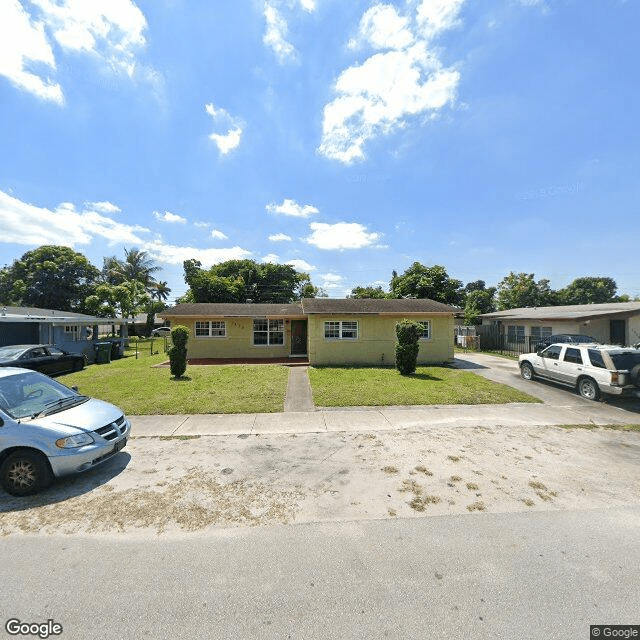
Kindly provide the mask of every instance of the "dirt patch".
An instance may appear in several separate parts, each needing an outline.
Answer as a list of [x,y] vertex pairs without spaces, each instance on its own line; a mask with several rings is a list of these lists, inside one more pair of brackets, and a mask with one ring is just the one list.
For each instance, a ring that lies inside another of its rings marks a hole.
[[213,528],[328,521],[390,518],[492,512],[598,508],[640,503],[640,436],[637,432],[529,427],[495,427],[431,428],[378,432],[375,437],[365,433],[313,433],[250,435],[240,440],[236,435],[202,437],[195,439],[132,438],[126,449],[108,463],[87,474],[57,481],[46,492],[23,500],[0,493],[0,534],[125,534],[184,535]]

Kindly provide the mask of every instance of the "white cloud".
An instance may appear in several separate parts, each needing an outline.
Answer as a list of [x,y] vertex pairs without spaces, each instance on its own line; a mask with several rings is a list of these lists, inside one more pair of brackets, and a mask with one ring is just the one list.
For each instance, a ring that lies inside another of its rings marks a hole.
[[[4,0],[0,5],[0,75],[6,76],[17,86],[43,99],[62,104],[64,100],[61,85],[48,76],[46,69],[55,73],[56,61],[52,45],[54,41],[62,52],[88,54],[105,63],[114,70],[124,72],[132,78],[138,66],[136,55],[138,50],[146,44],[144,34],[147,24],[144,15],[132,0],[31,0],[27,3],[16,0]],[[155,71],[142,70],[141,77],[157,85],[159,76]]]
[[413,22],[397,13],[396,9],[390,5],[376,5],[365,13],[361,22],[358,42],[367,43],[375,49],[388,49],[372,55],[361,64],[356,64],[346,69],[339,75],[334,87],[337,97],[325,106],[323,114],[323,136],[318,151],[326,157],[350,164],[365,157],[364,146],[369,140],[406,126],[410,117],[425,114],[434,117],[444,107],[454,102],[460,78],[459,72],[452,68],[444,68],[430,40],[457,24],[459,12],[464,0],[424,0],[419,5]]
[[366,227],[357,223],[349,223],[341,222],[336,224],[318,223],[311,223],[310,226],[312,232],[310,236],[306,238],[307,242],[321,249],[329,250],[358,249],[374,245],[381,235],[377,233],[369,233]]
[[30,0],[40,11],[55,39],[62,49],[73,52],[80,52],[92,54],[108,63],[113,69],[123,71],[131,77],[136,69],[136,52],[147,43],[144,34],[147,24],[143,12],[130,0],[93,0],[89,3],[84,0]]
[[221,240],[228,239],[228,237],[222,232],[214,228],[211,232],[211,237],[215,239],[219,239]]
[[186,218],[168,211],[161,215],[158,211],[154,212],[154,217],[161,222],[183,224],[187,222]]
[[95,237],[106,240],[109,245],[121,243],[129,245],[141,245],[144,241],[139,234],[149,232],[147,228],[137,225],[128,225],[120,223],[92,209],[77,211],[72,203],[63,203],[53,210],[32,205],[0,191],[0,227],[4,231],[0,236],[0,242],[14,243],[24,245],[58,244],[71,247],[90,244]]
[[300,6],[306,11],[310,13],[313,13],[316,9],[316,4],[315,0],[300,0]]
[[277,234],[271,235],[267,238],[271,241],[276,242],[287,241],[291,241],[292,239],[291,237],[285,234],[281,233]]
[[203,249],[191,247],[184,247],[166,244],[161,241],[157,240],[152,242],[145,242],[140,246],[149,253],[151,257],[159,262],[167,264],[181,265],[186,259],[194,259],[198,260],[202,263],[203,267],[207,268],[215,264],[229,260],[247,258],[253,254],[249,251],[237,246],[230,248],[212,249],[214,248]]
[[280,214],[288,216],[306,218],[311,216],[311,215],[319,213],[318,209],[311,205],[301,205],[290,199],[285,199],[282,204],[278,205],[272,203],[266,206],[266,209],[269,213]]
[[232,117],[227,111],[221,108],[216,108],[212,103],[205,105],[206,112],[212,117],[216,130],[208,136],[216,145],[221,154],[225,155],[239,146],[243,130],[243,122],[238,118]]
[[426,38],[432,38],[443,32],[452,28],[460,24],[459,15],[465,0],[422,0],[417,9],[417,23]]
[[301,259],[296,259],[285,262],[289,265],[293,267],[298,271],[306,272],[315,271],[316,267]]
[[326,282],[337,283],[341,282],[344,278],[340,275],[332,273],[328,273],[324,274],[319,274],[319,278],[323,279]]
[[194,222],[194,226],[198,228],[207,228],[209,227],[209,223],[203,222]]
[[358,38],[348,43],[352,49],[366,43],[377,49],[402,49],[412,44],[415,38],[409,27],[409,19],[398,14],[396,8],[390,5],[377,4],[367,10],[360,21]]
[[278,264],[280,259],[278,255],[271,253],[272,254],[268,254],[262,258],[262,262],[274,264]]
[[264,3],[264,10],[263,14],[266,22],[266,29],[263,38],[264,44],[272,49],[281,64],[296,58],[297,54],[295,49],[292,44],[287,41],[288,26],[286,21],[275,4],[268,1]]
[[17,0],[4,0],[0,5],[0,75],[6,77],[16,86],[31,93],[41,99],[61,104],[65,101],[61,87],[57,82],[30,69],[31,63],[37,63],[55,72],[56,64],[53,52],[44,30],[44,23],[33,21]]
[[101,213],[108,214],[113,214],[121,212],[121,208],[107,201],[103,202],[89,202],[85,203],[85,206]]

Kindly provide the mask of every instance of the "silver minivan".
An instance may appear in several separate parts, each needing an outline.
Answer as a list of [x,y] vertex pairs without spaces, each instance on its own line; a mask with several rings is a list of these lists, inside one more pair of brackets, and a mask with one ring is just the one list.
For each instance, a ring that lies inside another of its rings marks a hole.
[[89,470],[109,459],[123,449],[130,434],[131,426],[121,410],[113,405],[81,394],[40,373],[20,368],[0,368],[0,485],[7,492],[15,496],[26,496],[47,487],[53,478]]

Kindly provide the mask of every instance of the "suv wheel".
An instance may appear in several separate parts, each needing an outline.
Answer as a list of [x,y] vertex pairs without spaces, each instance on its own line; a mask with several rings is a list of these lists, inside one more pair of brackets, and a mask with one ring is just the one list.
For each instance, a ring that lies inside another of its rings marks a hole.
[[523,362],[521,366],[521,377],[526,380],[534,380],[534,372],[533,368],[529,362]]
[[29,450],[15,451],[7,457],[0,468],[0,483],[5,491],[14,496],[25,496],[35,493],[49,485],[51,481],[51,473],[47,462],[42,454]]
[[578,391],[581,396],[589,400],[598,400],[600,396],[600,391],[598,386],[596,382],[591,378],[586,377],[582,378],[578,382]]

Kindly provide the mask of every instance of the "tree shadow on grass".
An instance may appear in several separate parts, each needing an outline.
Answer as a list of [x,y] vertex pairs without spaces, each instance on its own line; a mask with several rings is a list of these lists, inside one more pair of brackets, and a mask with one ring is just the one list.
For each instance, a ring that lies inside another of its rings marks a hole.
[[173,382],[188,382],[192,380],[193,379],[189,376],[185,376],[175,377],[173,376],[169,379]]

